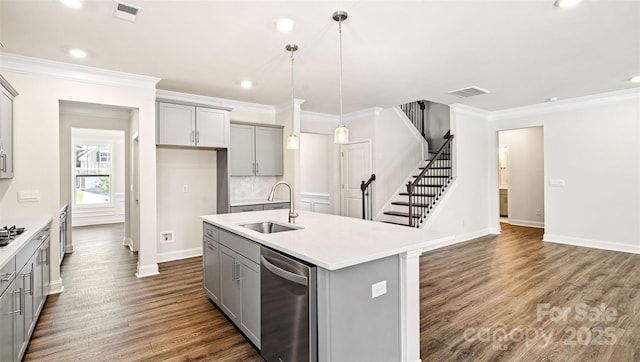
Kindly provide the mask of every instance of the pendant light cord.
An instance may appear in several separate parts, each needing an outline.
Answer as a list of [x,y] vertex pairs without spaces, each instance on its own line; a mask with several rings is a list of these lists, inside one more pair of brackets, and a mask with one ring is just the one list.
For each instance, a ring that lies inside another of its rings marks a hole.
[[342,86],[343,70],[342,47],[342,20],[338,20],[339,26],[339,44],[340,66],[340,72],[339,85],[340,107],[340,125],[343,125],[343,101]]
[[292,126],[292,134],[294,134],[293,130],[294,124],[294,112],[295,108],[294,93],[294,57],[293,55],[294,51],[292,48],[291,53],[291,94],[292,108],[291,112],[292,112],[291,116]]

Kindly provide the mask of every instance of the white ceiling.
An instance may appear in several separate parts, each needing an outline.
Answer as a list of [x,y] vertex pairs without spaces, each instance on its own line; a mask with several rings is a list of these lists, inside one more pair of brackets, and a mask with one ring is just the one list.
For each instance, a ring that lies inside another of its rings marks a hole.
[[[83,8],[76,10],[65,7],[58,0],[0,0],[0,39],[6,52],[162,78],[157,88],[271,105],[283,103],[290,97],[290,57],[284,48],[287,43],[297,43],[301,49],[295,54],[296,98],[304,99],[303,110],[335,114],[339,112],[338,84],[339,74],[338,27],[330,15],[337,9],[347,10],[350,18],[343,24],[344,80],[344,110],[349,112],[371,107],[387,107],[423,98],[445,104],[460,103],[488,110],[498,110],[546,102],[551,97],[562,99],[638,87],[627,79],[640,73],[640,1],[588,0],[569,10],[553,6],[553,0],[383,1],[200,1],[192,0],[154,1],[126,0],[143,8],[135,24],[112,17],[114,4],[111,0],[85,0]],[[473,85],[487,89],[492,93],[465,99],[447,95],[448,91]],[[275,29],[274,23],[280,16],[295,19],[296,27],[292,33],[282,34]],[[83,48],[89,55],[85,60],[75,60],[66,53],[73,47]],[[251,79],[255,86],[249,90],[240,88],[239,81]]]

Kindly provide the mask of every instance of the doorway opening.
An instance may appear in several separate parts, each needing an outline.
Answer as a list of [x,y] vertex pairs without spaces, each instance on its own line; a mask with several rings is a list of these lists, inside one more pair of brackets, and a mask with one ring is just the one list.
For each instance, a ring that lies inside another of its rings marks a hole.
[[[127,245],[126,241],[132,233],[130,203],[131,197],[130,193],[132,168],[138,167],[132,164],[130,134],[137,130],[137,111],[117,106],[66,101],[59,101],[59,115],[60,125],[59,129],[60,177],[60,205],[65,206],[68,217],[67,233],[64,239],[64,244],[60,245],[60,261],[61,265],[65,254],[73,252],[73,232],[80,227],[90,231],[93,225],[110,225],[121,230],[122,239],[116,241]],[[100,232],[94,236],[100,238]]]
[[499,131],[498,132],[498,166],[499,210],[500,222],[522,226],[544,228],[544,145],[543,126]]

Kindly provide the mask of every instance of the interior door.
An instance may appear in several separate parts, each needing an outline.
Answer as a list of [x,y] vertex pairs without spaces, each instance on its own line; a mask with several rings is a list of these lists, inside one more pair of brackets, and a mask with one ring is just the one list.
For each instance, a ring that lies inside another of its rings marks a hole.
[[361,182],[367,180],[371,174],[371,169],[370,146],[368,141],[348,144],[343,145],[342,150],[342,173],[341,212],[343,216],[358,218],[362,218],[362,194],[360,188]]

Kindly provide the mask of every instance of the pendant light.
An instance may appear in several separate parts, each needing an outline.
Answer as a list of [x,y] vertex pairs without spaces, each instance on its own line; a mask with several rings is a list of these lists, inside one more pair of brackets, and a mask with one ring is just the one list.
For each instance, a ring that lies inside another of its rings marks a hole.
[[332,16],[333,20],[338,22],[339,32],[340,70],[340,81],[339,85],[340,89],[339,95],[340,99],[340,115],[339,124],[334,132],[334,143],[344,144],[349,142],[349,131],[343,123],[343,106],[342,83],[343,74],[342,45],[342,21],[346,20],[348,16],[347,12],[341,10],[334,12]]
[[292,106],[291,113],[291,133],[287,139],[287,149],[293,149],[291,150],[299,149],[299,140],[294,131],[295,106],[294,97],[294,58],[293,53],[298,50],[298,46],[294,44],[289,44],[284,48],[291,53],[291,102]]

